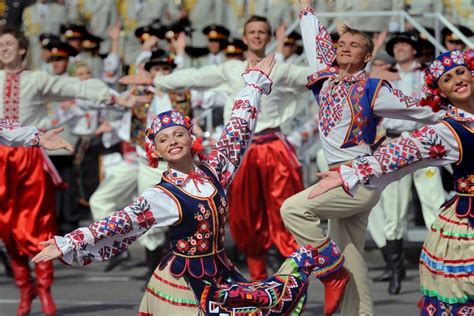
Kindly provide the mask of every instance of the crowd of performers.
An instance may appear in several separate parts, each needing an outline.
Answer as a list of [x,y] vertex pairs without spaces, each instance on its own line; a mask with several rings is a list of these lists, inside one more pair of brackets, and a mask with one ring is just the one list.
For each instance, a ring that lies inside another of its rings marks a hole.
[[[76,64],[76,79],[60,76],[66,65],[56,62],[56,76],[22,67],[29,46],[22,32],[6,28],[0,32],[2,119],[0,123],[0,237],[8,252],[20,298],[17,315],[29,315],[32,300],[38,296],[45,315],[58,313],[50,290],[53,282],[53,258],[71,266],[75,258],[82,265],[115,258],[137,239],[146,247],[150,278],[139,308],[139,315],[193,315],[221,313],[235,315],[298,315],[304,310],[309,282],[314,274],[324,285],[324,315],[333,315],[340,306],[342,315],[374,315],[374,308],[367,266],[362,256],[368,225],[378,219],[369,216],[387,185],[423,168],[429,182],[435,173],[429,166],[452,165],[456,194],[436,216],[424,220],[432,224],[420,257],[421,293],[421,315],[469,315],[474,313],[473,193],[472,144],[474,104],[473,87],[474,54],[470,51],[453,50],[439,55],[423,72],[415,61],[416,43],[404,34],[387,45],[387,52],[395,57],[399,78],[392,84],[393,74],[383,68],[371,75],[366,70],[380,44],[359,30],[346,27],[335,45],[307,0],[301,0],[301,32],[309,68],[285,63],[264,52],[272,34],[267,19],[255,15],[245,23],[243,39],[247,47],[247,60],[236,59],[198,69],[179,69],[167,50],[146,51],[138,57],[144,67],[135,75],[124,77],[121,82],[134,87],[121,95],[103,82],[89,77],[87,66]],[[328,170],[319,174],[321,180],[305,190],[296,154],[280,127],[294,118],[305,86],[310,89],[319,108],[316,123]],[[100,168],[85,168],[88,159],[102,155],[115,160],[119,139],[135,144],[88,192],[81,192],[84,204],[90,205],[95,222],[84,228],[60,227],[64,236],[57,235],[55,206],[71,202],[64,184],[73,165],[83,166],[80,181],[89,181]],[[389,293],[399,294],[403,275],[402,222],[406,216],[406,205],[400,206],[401,211],[390,210],[380,202],[378,213],[386,216],[385,225],[393,227],[379,242],[388,265]],[[201,131],[192,118],[196,103],[210,106],[223,105],[225,125],[206,153],[196,135]],[[250,281],[237,270],[223,248],[227,220],[237,248],[246,255]],[[73,151],[70,144],[59,136],[61,123],[79,137],[74,158],[49,158],[44,149]],[[267,275],[265,253],[274,245],[286,259],[275,275]],[[376,135],[381,118],[392,136],[401,136],[388,142]],[[59,102],[77,97],[75,104],[63,103],[48,117],[45,101]],[[53,58],[68,54],[68,47],[56,42]],[[419,87],[407,92],[402,79],[407,77]],[[35,265],[36,283],[31,278],[30,258]],[[322,229],[321,220],[329,220],[329,234]],[[392,191],[403,195],[402,183]],[[55,186],[65,188],[55,198]],[[411,128],[404,125],[407,120],[416,122]],[[438,203],[427,199],[427,205]]]

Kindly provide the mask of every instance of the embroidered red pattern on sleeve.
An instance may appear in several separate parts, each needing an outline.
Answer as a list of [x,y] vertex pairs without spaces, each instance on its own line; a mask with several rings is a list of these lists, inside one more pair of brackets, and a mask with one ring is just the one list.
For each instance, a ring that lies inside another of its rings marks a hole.
[[[249,144],[251,139],[251,131],[249,127],[249,121],[245,118],[237,116],[233,116],[226,125],[219,140],[207,158],[207,162],[211,167],[215,169],[217,174],[219,174],[219,178],[221,185],[225,188],[229,185],[232,179],[234,172],[240,164],[242,155]],[[249,114],[248,120],[255,120],[257,116],[257,108],[251,105],[250,101],[247,99],[237,99],[234,103],[232,112],[235,113],[243,110]]]
[[[140,236],[153,226],[156,220],[152,213],[150,203],[142,195],[136,202],[122,210],[113,213],[112,215],[90,225],[86,228],[80,228],[65,236],[71,240],[71,245],[74,252],[80,253],[80,257],[84,265],[89,263],[94,259],[103,261],[118,253],[130,245]],[[105,245],[100,245],[101,241],[109,237],[111,240],[103,243]],[[99,255],[100,259],[95,257],[94,252]]]
[[408,137],[401,137],[394,142],[380,148],[373,153],[373,157],[368,156],[356,158],[353,165],[357,175],[362,182],[367,184],[373,176],[376,176],[374,168],[374,164],[378,164],[383,174],[392,172],[419,161],[423,159],[440,159],[447,156],[447,150],[448,146],[444,144],[442,139],[438,134],[435,129],[429,126],[425,126],[420,129],[415,131]]

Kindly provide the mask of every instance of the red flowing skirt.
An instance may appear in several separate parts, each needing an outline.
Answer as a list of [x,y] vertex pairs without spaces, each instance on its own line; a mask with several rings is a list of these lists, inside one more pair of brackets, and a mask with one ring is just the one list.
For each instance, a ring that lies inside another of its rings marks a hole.
[[248,256],[259,256],[263,254],[274,244],[283,256],[289,256],[298,248],[298,244],[290,233],[285,227],[280,214],[280,207],[286,199],[304,189],[300,170],[300,166],[292,148],[282,138],[274,137],[275,138],[263,143],[251,143],[244,157],[241,165],[232,183],[229,193],[229,220],[231,233],[239,250]]
[[37,254],[39,250],[38,243],[52,238],[56,230],[55,198],[54,193],[55,188],[50,176],[43,170],[43,156],[40,148],[20,147],[14,148],[0,145],[0,237],[10,253],[17,255],[26,255],[31,257]]

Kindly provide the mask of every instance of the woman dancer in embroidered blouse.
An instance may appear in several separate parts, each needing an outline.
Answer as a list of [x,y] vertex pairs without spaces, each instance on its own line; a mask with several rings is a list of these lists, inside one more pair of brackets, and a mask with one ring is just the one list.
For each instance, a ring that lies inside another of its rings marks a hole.
[[422,249],[420,260],[420,271],[421,291],[423,295],[421,315],[474,315],[474,143],[474,51],[469,51],[463,54],[459,49],[439,55],[426,71],[425,77],[428,94],[425,104],[437,110],[445,104],[448,108],[447,115],[441,123],[416,130],[407,137],[402,137],[389,144],[378,149],[370,156],[360,157],[353,161],[351,166],[342,166],[338,172],[320,173],[322,179],[310,195],[310,199],[341,184],[349,194],[360,183],[371,186],[383,186],[415,170],[428,166],[453,165],[456,195],[443,206],[443,210],[432,226]]
[[[267,76],[275,62],[272,55],[261,61],[256,68],[242,75],[247,85],[236,98],[232,115],[219,140],[208,157],[195,164],[192,157],[192,144],[190,121],[177,111],[163,112],[157,116],[147,132],[149,140],[148,157],[156,167],[158,156],[168,162],[168,169],[163,175],[162,181],[152,189],[146,190],[133,205],[85,228],[81,228],[63,237],[58,236],[42,244],[47,247],[32,259],[36,262],[47,261],[58,257],[67,264],[71,264],[75,256],[81,264],[87,264],[94,260],[106,260],[129,245],[150,228],[156,226],[170,226],[171,251],[154,271],[140,306],[140,315],[199,315],[213,312],[234,315],[258,314],[262,315],[299,314],[306,298],[306,291],[311,270],[323,268],[316,265],[310,249],[303,248],[287,259],[277,274],[262,282],[248,283],[234,267],[224,252],[224,229],[228,206],[226,195],[229,184],[238,167],[255,127],[261,94],[270,93],[272,83]],[[336,246],[330,245],[327,251],[338,252]]]

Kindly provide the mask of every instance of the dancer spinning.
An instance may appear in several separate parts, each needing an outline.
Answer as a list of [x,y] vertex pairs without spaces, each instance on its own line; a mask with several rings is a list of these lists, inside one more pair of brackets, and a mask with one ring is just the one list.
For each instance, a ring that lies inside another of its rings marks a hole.
[[[162,180],[155,188],[146,190],[133,205],[85,228],[81,228],[63,237],[58,236],[41,244],[47,247],[33,258],[34,262],[48,261],[58,257],[70,265],[75,257],[83,264],[88,264],[93,260],[103,261],[128,246],[151,227],[170,226],[170,236],[172,251],[163,260],[155,271],[140,305],[140,315],[197,315],[201,313],[228,313],[232,315],[261,315],[300,314],[305,301],[309,275],[315,265],[311,251],[303,248],[294,253],[283,265],[278,273],[265,281],[252,283],[246,281],[229,260],[223,250],[225,221],[228,213],[227,190],[246,150],[256,125],[256,120],[260,105],[261,94],[269,94],[272,83],[268,76],[274,64],[274,58],[272,54],[243,75],[247,86],[241,90],[235,101],[232,115],[216,145],[208,157],[197,162],[192,157],[196,149],[193,143],[189,119],[176,111],[168,111],[157,115],[147,132],[149,141],[147,153],[151,164],[156,166],[159,157],[168,162],[168,170],[164,172]],[[337,247],[329,247],[328,251],[338,252]]]
[[458,49],[439,55],[426,71],[425,79],[428,93],[425,103],[437,110],[441,107],[448,106],[447,114],[443,121],[433,126],[425,126],[406,137],[403,136],[391,143],[378,149],[370,156],[362,156],[356,159],[348,166],[341,166],[339,171],[330,171],[319,174],[323,179],[314,188],[310,196],[314,197],[341,185],[348,192],[353,192],[357,189],[357,183],[381,187],[421,168],[452,164],[456,195],[443,206],[443,210],[433,224],[422,249],[420,260],[420,278],[423,297],[421,315],[474,315],[474,264],[474,150],[474,82],[472,74],[474,70],[474,50],[463,54]]

